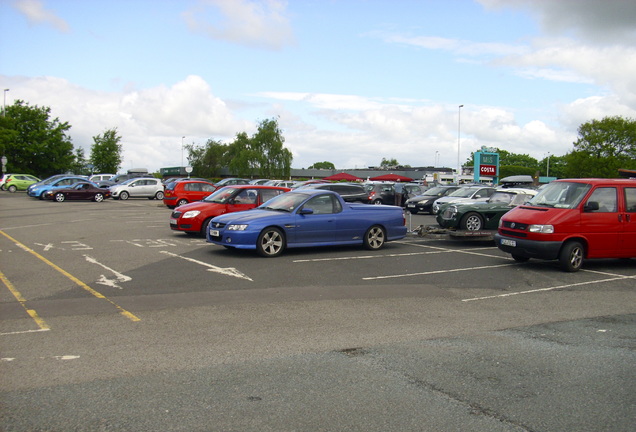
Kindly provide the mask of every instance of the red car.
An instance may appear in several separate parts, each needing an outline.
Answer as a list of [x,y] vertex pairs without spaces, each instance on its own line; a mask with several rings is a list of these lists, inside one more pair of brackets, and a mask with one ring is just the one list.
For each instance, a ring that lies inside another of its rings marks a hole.
[[205,235],[209,221],[214,217],[227,213],[249,210],[258,206],[272,198],[289,191],[289,188],[274,186],[248,185],[234,185],[221,188],[201,201],[187,204],[180,206],[171,213],[170,226],[172,230],[184,232],[190,234],[198,234]]
[[91,200],[97,202],[101,202],[110,197],[110,192],[108,189],[100,188],[89,182],[79,182],[69,187],[49,190],[49,191],[45,193],[44,197],[58,202],[62,202],[66,200]]
[[189,203],[199,201],[211,194],[217,189],[213,183],[205,181],[195,180],[181,180],[173,182],[167,184],[165,188],[163,201],[166,206],[171,209]]

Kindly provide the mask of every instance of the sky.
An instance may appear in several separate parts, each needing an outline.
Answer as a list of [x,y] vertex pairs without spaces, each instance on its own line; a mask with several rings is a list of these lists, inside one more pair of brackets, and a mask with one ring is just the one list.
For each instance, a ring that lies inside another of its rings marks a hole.
[[137,166],[155,172],[161,168],[188,165],[184,144],[204,146],[209,139],[230,144],[238,132],[254,133],[260,121],[276,118],[293,157],[292,168],[306,168],[317,162],[330,161],[339,170],[379,166],[384,157],[412,167],[456,167],[484,146],[532,156],[540,161],[551,155],[562,156],[572,150],[580,124],[608,116],[636,117],[636,2],[630,0],[87,0],[0,0],[0,83],[7,106],[20,99],[34,106],[51,107],[51,116],[71,125],[69,133],[75,148],[82,147],[88,157],[94,137],[116,127],[123,147],[121,172]]

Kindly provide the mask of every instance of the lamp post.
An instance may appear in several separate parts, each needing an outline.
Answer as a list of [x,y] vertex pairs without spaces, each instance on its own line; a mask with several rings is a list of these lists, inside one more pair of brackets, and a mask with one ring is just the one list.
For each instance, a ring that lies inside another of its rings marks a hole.
[[181,161],[181,167],[185,166],[184,165],[184,140],[185,136],[182,136],[182,144]]
[[439,152],[439,151],[436,151],[435,154],[435,160],[434,162],[436,168],[438,166]]
[[6,94],[10,89],[6,88],[8,89],[4,89],[4,93],[3,110],[3,117],[6,116]]
[[459,184],[459,177],[461,174],[460,153],[460,138],[461,116],[461,108],[465,106],[463,104],[458,106],[458,141],[457,162],[457,180]]
[[550,152],[548,152],[547,161],[547,170],[546,177],[549,177],[550,158]]

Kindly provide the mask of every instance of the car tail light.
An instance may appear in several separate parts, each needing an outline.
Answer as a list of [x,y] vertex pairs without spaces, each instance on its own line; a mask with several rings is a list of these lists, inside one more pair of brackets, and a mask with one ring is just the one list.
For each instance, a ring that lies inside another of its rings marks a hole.
[[373,191],[371,192],[370,193],[368,199],[370,200],[374,199],[372,198],[377,194],[375,193],[377,192]]

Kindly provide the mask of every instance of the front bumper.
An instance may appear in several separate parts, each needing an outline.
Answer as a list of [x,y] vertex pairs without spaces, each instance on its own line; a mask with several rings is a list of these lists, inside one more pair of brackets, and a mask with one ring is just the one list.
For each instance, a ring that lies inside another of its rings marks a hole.
[[553,260],[558,258],[562,243],[561,241],[547,241],[531,240],[514,237],[505,236],[498,233],[494,237],[495,243],[500,250],[513,255],[529,258],[533,258],[549,260]]

